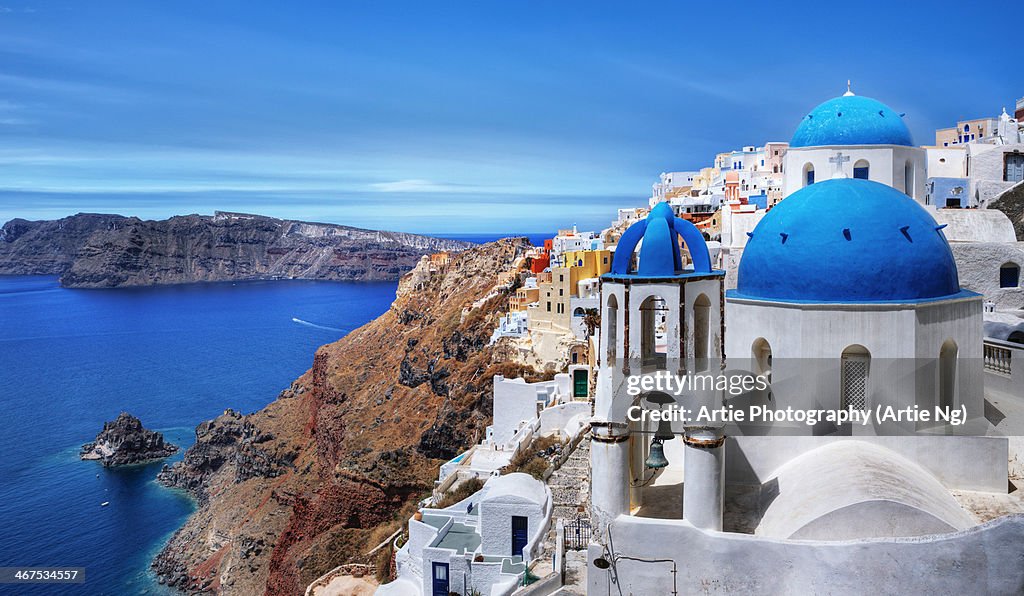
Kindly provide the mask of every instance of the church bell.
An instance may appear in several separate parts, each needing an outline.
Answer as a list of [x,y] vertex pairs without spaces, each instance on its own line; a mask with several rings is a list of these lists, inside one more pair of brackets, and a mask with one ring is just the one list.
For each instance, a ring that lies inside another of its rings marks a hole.
[[672,431],[671,422],[662,418],[658,425],[657,431],[655,432],[654,439],[664,442],[665,441],[672,440],[675,436]]
[[669,463],[664,454],[663,440],[656,436],[651,443],[649,455],[645,461],[646,467],[652,469],[659,469],[667,467],[668,463]]

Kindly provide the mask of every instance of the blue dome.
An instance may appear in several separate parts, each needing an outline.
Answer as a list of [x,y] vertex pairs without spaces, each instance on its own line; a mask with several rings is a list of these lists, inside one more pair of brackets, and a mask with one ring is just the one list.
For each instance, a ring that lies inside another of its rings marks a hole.
[[848,302],[919,301],[946,297],[960,293],[956,264],[942,229],[924,208],[902,193],[883,184],[861,179],[834,179],[808,186],[787,197],[765,215],[750,236],[739,265],[736,297],[778,301],[813,302]]
[[817,146],[844,145],[894,145],[913,146],[912,137],[901,115],[877,100],[850,94],[829,100],[816,107],[801,121],[792,138],[789,146],[795,148]]
[[[708,248],[702,234],[691,222],[676,217],[668,203],[660,203],[652,208],[647,218],[632,225],[622,235],[616,247],[611,268],[611,276],[656,277],[669,277],[687,274],[683,270],[678,240],[681,236],[690,253],[695,273],[712,273]],[[640,243],[639,265],[634,262],[633,254]]]

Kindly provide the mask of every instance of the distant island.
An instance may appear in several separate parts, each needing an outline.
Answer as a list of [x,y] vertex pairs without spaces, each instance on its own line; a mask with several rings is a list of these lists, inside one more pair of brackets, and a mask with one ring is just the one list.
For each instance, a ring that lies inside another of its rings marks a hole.
[[178,451],[179,447],[165,441],[161,433],[144,428],[140,420],[123,411],[114,421],[106,422],[94,441],[83,445],[80,454],[81,460],[99,460],[106,467],[143,463],[171,456]]
[[34,221],[14,219],[0,227],[0,275],[59,275],[62,286],[74,288],[108,288],[201,282],[291,279],[345,281],[395,280],[414,267],[424,254],[467,249],[472,243],[405,233],[369,230],[340,225],[294,221],[241,213],[217,212],[213,216],[187,215],[156,221],[106,214],[80,214],[56,220]]

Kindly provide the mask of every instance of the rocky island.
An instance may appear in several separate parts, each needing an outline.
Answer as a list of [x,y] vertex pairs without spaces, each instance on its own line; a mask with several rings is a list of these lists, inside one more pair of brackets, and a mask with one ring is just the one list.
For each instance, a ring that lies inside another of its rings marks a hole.
[[404,233],[369,230],[339,225],[294,221],[240,213],[216,212],[213,216],[187,215],[158,221],[104,214],[80,214],[56,220],[40,221],[13,219],[0,227],[0,275],[58,275],[66,288],[106,288],[201,282],[288,279],[343,281],[394,280],[413,268],[424,254],[467,249],[472,243]]
[[80,454],[81,460],[99,460],[106,467],[137,464],[167,457],[177,452],[178,447],[165,441],[161,433],[145,429],[139,419],[123,411],[116,419],[105,423],[103,428],[94,441],[83,445]]

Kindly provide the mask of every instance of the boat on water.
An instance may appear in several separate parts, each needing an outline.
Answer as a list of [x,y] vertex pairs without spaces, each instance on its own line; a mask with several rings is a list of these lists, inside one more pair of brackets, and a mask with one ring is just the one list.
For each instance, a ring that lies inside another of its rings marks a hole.
[[100,507],[105,507],[109,505],[111,503],[108,501],[101,503]]

